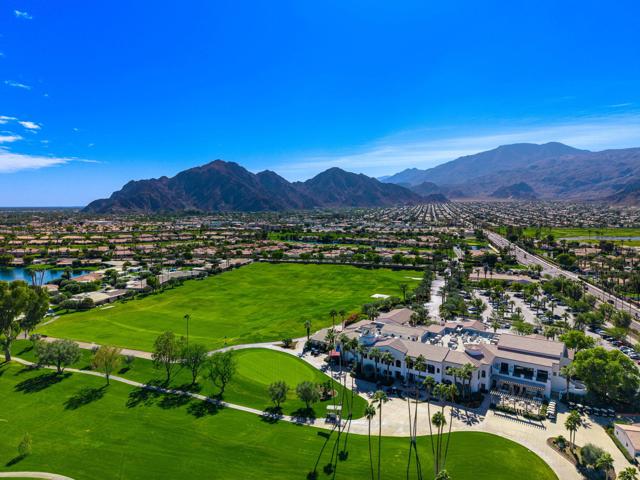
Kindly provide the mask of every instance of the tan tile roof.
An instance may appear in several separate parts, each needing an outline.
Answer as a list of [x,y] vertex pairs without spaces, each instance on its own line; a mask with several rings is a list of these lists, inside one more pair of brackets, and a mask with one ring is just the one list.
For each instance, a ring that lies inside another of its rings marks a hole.
[[509,334],[502,334],[498,342],[498,348],[501,350],[509,350],[517,352],[528,353],[558,358],[562,357],[565,348],[563,343],[533,336],[525,336]]

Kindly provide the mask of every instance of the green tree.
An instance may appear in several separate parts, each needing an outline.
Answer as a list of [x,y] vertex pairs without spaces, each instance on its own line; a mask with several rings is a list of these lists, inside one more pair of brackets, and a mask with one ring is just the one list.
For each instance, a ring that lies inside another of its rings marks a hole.
[[568,348],[573,350],[577,353],[581,350],[592,348],[595,344],[594,338],[587,336],[584,332],[577,330],[571,330],[559,336],[560,339]]
[[25,332],[27,337],[43,319],[49,308],[49,296],[46,290],[41,287],[32,287],[30,292],[24,314],[19,323],[20,328]]
[[633,361],[619,350],[607,350],[602,347],[597,347],[580,351],[575,355],[574,363],[576,376],[584,382],[590,392],[594,394],[602,401],[606,403],[613,401],[627,401],[635,395],[640,385],[640,374]]
[[595,467],[598,460],[601,457],[605,454],[605,451],[601,448],[591,443],[587,443],[581,448],[580,452],[580,456],[583,463],[588,466]]
[[40,341],[36,346],[36,356],[40,365],[54,365],[58,374],[62,374],[66,367],[76,362],[80,359],[80,350],[78,345],[73,341],[65,339],[62,339],[51,342]]
[[121,349],[117,347],[104,345],[99,347],[95,352],[92,359],[92,368],[101,371],[105,375],[107,386],[110,382],[110,376],[112,372],[118,368],[122,360]]
[[0,282],[0,342],[4,350],[5,358],[7,362],[11,360],[11,345],[20,332],[20,328],[19,317],[24,314],[29,304],[29,299],[30,295],[28,286],[25,282],[19,281],[9,282]]
[[304,322],[304,327],[306,331],[307,341],[311,340],[310,339],[310,333],[312,325],[311,321],[308,319],[307,318]]
[[185,346],[182,355],[183,366],[189,369],[192,377],[191,386],[195,385],[198,377],[198,375],[207,360],[207,350],[205,346],[200,344],[190,344]]
[[217,352],[212,355],[209,364],[209,370],[208,375],[214,384],[220,389],[219,396],[222,397],[226,387],[233,377],[236,371],[237,363],[232,351],[227,351],[225,352]]
[[164,368],[166,375],[165,383],[169,384],[173,372],[179,365],[180,356],[183,349],[182,344],[183,344],[182,340],[177,338],[173,332],[167,331],[158,336],[155,341],[152,356],[153,363],[155,368]]
[[300,400],[305,403],[306,409],[308,413],[311,409],[311,405],[319,401],[320,399],[320,393],[317,385],[312,382],[308,381],[303,381],[296,386],[296,394],[299,399]]
[[268,391],[270,398],[275,405],[278,410],[280,409],[282,402],[283,404],[286,400],[289,389],[289,386],[283,381],[277,381],[272,383],[268,387]]

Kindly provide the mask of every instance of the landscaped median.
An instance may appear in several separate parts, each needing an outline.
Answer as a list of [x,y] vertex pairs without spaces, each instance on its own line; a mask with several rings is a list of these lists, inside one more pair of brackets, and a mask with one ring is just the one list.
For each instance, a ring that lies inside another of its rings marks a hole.
[[[192,398],[150,392],[116,382],[106,387],[104,379],[79,373],[57,375],[49,370],[28,369],[14,363],[0,366],[0,420],[3,426],[0,438],[0,471],[51,471],[77,479],[166,479],[187,478],[256,479],[302,479],[319,464],[319,478],[333,478],[323,473],[322,467],[330,461],[336,436],[328,431],[281,422],[272,424],[255,415],[224,408]],[[447,467],[453,479],[494,480],[552,480],[557,478],[548,466],[528,449],[503,438],[478,432],[453,432]],[[337,478],[364,478],[369,475],[369,453],[366,436],[350,434],[348,441],[348,455],[337,462]],[[387,478],[405,478],[408,438],[386,437],[382,439],[382,477]],[[419,437],[418,442],[424,472],[432,469],[428,437]],[[17,447],[27,432],[32,439],[32,452],[19,459]]]

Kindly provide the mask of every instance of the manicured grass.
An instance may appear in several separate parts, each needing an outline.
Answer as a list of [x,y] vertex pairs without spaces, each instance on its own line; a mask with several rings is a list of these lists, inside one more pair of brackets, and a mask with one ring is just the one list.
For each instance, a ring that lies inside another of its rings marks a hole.
[[[164,395],[157,396],[119,383],[104,389],[102,379],[74,374],[60,378],[46,371],[28,371],[14,364],[0,367],[0,471],[49,471],[69,476],[78,480],[139,479],[302,479],[312,470],[326,441],[327,431],[280,422],[272,424],[253,415],[228,409],[218,409],[199,401]],[[541,459],[520,445],[496,436],[475,432],[453,433],[447,466],[453,478],[481,480],[553,480],[558,478]],[[367,436],[349,435],[347,460],[338,462],[337,478],[367,478],[369,469]],[[384,478],[403,478],[408,446],[407,438],[385,438],[382,444],[383,451],[382,466]],[[33,439],[33,454],[16,462],[17,446],[27,431]],[[330,479],[321,469],[330,461],[333,435],[318,462],[319,479]],[[419,438],[424,472],[432,469],[427,438]]]
[[[337,395],[337,403],[342,403],[345,417],[352,409],[353,418],[363,417],[366,401],[361,397],[353,395],[353,408],[351,404],[352,398],[348,388],[342,396],[343,388],[339,383],[294,355],[266,349],[246,349],[234,351],[237,368],[236,373],[225,390],[223,400],[233,403],[262,410],[267,410],[274,406],[268,394],[268,387],[272,382],[283,380],[291,387],[286,401],[281,405],[282,413],[289,415],[300,414],[305,407],[304,403],[297,399],[295,386],[305,380],[320,384],[331,380]],[[206,376],[206,369],[202,371],[195,386],[191,385],[191,373],[185,369],[177,369],[168,386],[164,384],[165,377],[164,370],[155,369],[151,360],[136,358],[129,368],[123,364],[121,369],[112,374],[143,383],[164,385],[168,387],[198,392],[213,397],[219,395],[219,390]],[[14,343],[12,350],[13,355],[32,362],[36,361],[35,354],[30,341],[20,340]],[[81,359],[70,367],[83,370],[91,370],[91,362],[92,352],[88,350],[81,350]],[[333,404],[333,398],[312,405],[315,418],[323,418],[326,413],[326,407]]]
[[[591,237],[608,236],[617,237],[640,236],[640,228],[598,228],[594,227],[590,228],[586,227],[582,228],[577,228],[542,227],[540,233],[542,238],[551,233],[557,241],[562,238],[583,237]],[[537,228],[533,227],[528,227],[523,230],[524,235],[531,238],[535,237]],[[506,227],[499,227],[498,232],[502,234],[506,233]]]
[[[225,399],[233,403],[253,406],[262,410],[272,406],[267,393],[268,385],[276,381],[283,380],[291,387],[286,401],[282,406],[283,413],[292,414],[305,408],[305,404],[296,398],[295,386],[302,381],[310,381],[316,383],[325,383],[329,377],[306,363],[286,353],[261,349],[236,350],[237,368],[237,373],[225,392]],[[352,398],[348,389],[342,397],[342,389],[337,382],[333,382],[337,392],[337,403],[342,403],[346,416]],[[353,418],[363,417],[366,401],[361,397],[353,395]],[[317,403],[313,407],[317,418],[325,417],[327,405],[333,404],[333,399]]]
[[371,295],[377,293],[401,296],[399,285],[405,282],[411,289],[419,283],[408,277],[421,277],[421,273],[416,271],[368,270],[349,266],[331,265],[309,265],[256,263],[245,267],[200,281],[194,280],[186,282],[183,286],[141,299],[84,312],[65,315],[48,325],[40,328],[39,332],[50,336],[115,345],[150,351],[156,337],[164,331],[170,330],[186,335],[185,314],[191,314],[190,341],[204,343],[208,348],[218,348],[227,345],[281,340],[286,337],[296,338],[305,335],[304,318],[311,319],[314,331],[331,324],[328,313],[331,309],[356,311],[365,303],[372,301]]

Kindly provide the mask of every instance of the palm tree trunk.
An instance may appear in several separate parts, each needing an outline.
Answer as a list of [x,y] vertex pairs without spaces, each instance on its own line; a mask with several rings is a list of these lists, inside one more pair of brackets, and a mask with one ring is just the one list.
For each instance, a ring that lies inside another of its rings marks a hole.
[[382,403],[380,403],[379,412],[379,425],[378,446],[378,480],[380,480],[381,476],[381,438],[382,416]]
[[446,466],[446,462],[448,454],[449,445],[451,433],[452,424],[453,412],[453,407],[450,407],[450,419],[448,433],[445,450],[444,455],[444,457],[442,466],[443,470]]
[[410,446],[409,450],[406,471],[406,479],[409,480],[409,475],[411,459],[413,446],[413,436],[411,412],[411,405],[410,400],[408,397],[407,399],[408,415],[409,419],[410,439]]
[[371,419],[369,419],[368,426],[368,443],[370,462],[371,475],[371,479],[374,480],[374,471],[372,453],[371,432]]

